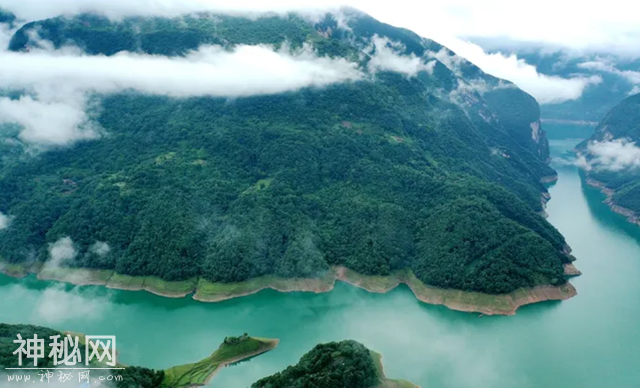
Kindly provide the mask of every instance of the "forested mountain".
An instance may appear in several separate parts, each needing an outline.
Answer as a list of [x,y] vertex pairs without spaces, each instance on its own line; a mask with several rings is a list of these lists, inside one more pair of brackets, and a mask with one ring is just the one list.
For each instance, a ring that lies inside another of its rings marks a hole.
[[[592,137],[581,144],[577,147],[578,151],[585,156],[587,165],[589,168],[587,173],[589,177],[603,184],[606,188],[614,191],[610,198],[611,204],[616,205],[634,212],[636,217],[640,212],[640,148],[638,144],[640,140],[640,93],[624,100],[613,108],[598,125]],[[633,214],[626,214],[633,218]],[[619,209],[624,214],[624,209]]]
[[[556,175],[547,165],[549,147],[539,121],[539,106],[533,98],[506,81],[496,79],[436,43],[347,9],[347,18],[329,14],[317,21],[296,14],[251,18],[204,14],[175,18],[127,18],[116,22],[96,15],[49,19],[26,24],[11,38],[10,50],[27,53],[44,45],[78,47],[89,55],[114,55],[122,51],[180,57],[205,44],[231,49],[238,45],[268,44],[288,51],[308,45],[316,55],[353,61],[366,76],[361,80],[268,95],[233,98],[194,97],[174,98],[147,95],[132,91],[92,96],[101,108],[96,119],[104,135],[99,138],[34,153],[22,146],[14,126],[5,125],[0,146],[0,211],[12,219],[10,226],[0,231],[0,254],[5,261],[20,263],[49,260],[51,244],[70,236],[76,253],[62,265],[114,269],[121,274],[157,276],[167,280],[181,280],[197,276],[219,282],[237,282],[269,273],[287,277],[318,277],[331,265],[344,265],[361,273],[383,275],[409,266],[422,281],[436,286],[496,293],[508,292],[520,287],[564,282],[562,264],[569,261],[563,237],[537,213],[541,211],[542,180]],[[373,59],[385,49],[397,57],[417,61],[421,70],[409,75],[392,68],[374,67]]]

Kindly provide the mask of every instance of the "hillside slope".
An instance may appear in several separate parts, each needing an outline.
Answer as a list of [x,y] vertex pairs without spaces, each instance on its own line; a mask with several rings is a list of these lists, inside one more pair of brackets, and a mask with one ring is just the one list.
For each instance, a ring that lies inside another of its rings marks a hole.
[[602,188],[609,196],[608,202],[614,210],[628,217],[631,221],[639,223],[640,205],[640,150],[637,145],[640,141],[640,93],[627,98],[613,108],[600,123],[591,138],[580,144],[577,148],[579,152],[585,156],[589,167],[587,174],[593,184]]
[[[318,22],[300,16],[248,18],[204,14],[176,19],[135,18],[113,21],[94,15],[38,21],[24,25],[11,40],[10,49],[27,54],[44,46],[81,48],[88,55],[110,55],[126,51],[180,57],[203,45],[220,45],[228,50],[240,45],[270,44],[283,50],[312,49],[316,55],[353,61],[365,75],[361,80],[276,94],[229,99],[208,97],[175,98],[147,95],[133,91],[93,95],[100,107],[97,121],[105,136],[35,153],[21,146],[13,126],[1,132],[6,141],[0,143],[0,194],[0,211],[12,218],[10,226],[0,232],[0,256],[10,262],[51,261],[51,248],[61,241],[74,251],[61,265],[107,269],[134,276],[153,275],[170,281],[199,277],[218,282],[236,282],[266,274],[288,277],[319,277],[332,265],[344,265],[363,274],[386,275],[396,269],[411,268],[419,279],[434,286],[501,294],[523,287],[564,283],[562,264],[569,262],[563,237],[539,215],[544,187],[540,182],[556,175],[548,166],[548,143],[539,121],[537,101],[508,82],[490,76],[442,46],[404,30],[384,24],[356,11],[347,10],[348,28],[336,22],[343,19],[330,14]],[[380,63],[383,54],[419,63],[420,70],[409,74]]]

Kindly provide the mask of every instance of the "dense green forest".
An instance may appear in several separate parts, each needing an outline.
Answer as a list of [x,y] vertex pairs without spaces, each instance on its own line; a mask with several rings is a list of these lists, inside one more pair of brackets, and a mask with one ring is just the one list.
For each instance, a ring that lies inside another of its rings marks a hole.
[[[17,335],[20,334],[23,340],[33,339],[36,334],[40,339],[44,339],[45,348],[43,359],[39,359],[37,366],[44,369],[49,368],[54,368],[53,360],[50,356],[51,349],[48,345],[52,340],[48,337],[59,335],[64,338],[64,333],[44,327],[29,325],[12,325],[0,323],[0,368],[15,368],[19,367],[18,356],[12,353],[19,347],[13,341],[18,339]],[[129,366],[124,369],[117,372],[123,379],[112,382],[116,388],[158,388],[164,377],[164,371],[157,371],[142,367]],[[23,358],[22,367],[33,367],[33,361]],[[91,376],[96,377],[101,373],[95,370],[91,372]],[[84,358],[84,347],[82,344],[81,354]],[[31,380],[40,379],[37,375]]]
[[262,379],[252,385],[252,388],[369,388],[378,386],[381,380],[369,350],[363,345],[354,341],[348,340],[346,341],[320,344],[303,356],[297,364],[273,375]]
[[[432,74],[424,71],[412,77],[392,72],[378,72],[371,79],[266,96],[239,98],[172,98],[144,95],[132,92],[92,96],[101,104],[97,120],[106,136],[34,154],[15,141],[0,141],[0,212],[13,218],[10,228],[0,231],[0,255],[4,261],[28,264],[49,259],[48,246],[62,238],[71,237],[78,254],[63,265],[113,270],[126,275],[152,275],[168,280],[182,280],[197,276],[218,282],[236,282],[267,274],[289,277],[319,277],[332,265],[344,265],[363,274],[387,275],[393,270],[410,267],[423,282],[436,286],[495,293],[508,292],[520,287],[564,282],[562,264],[569,261],[562,235],[541,217],[542,178],[556,174],[547,166],[548,146],[544,131],[532,132],[540,114],[537,101],[513,85],[485,74],[471,63],[460,59],[457,69],[436,62]],[[112,55],[123,50],[173,56],[182,55],[202,44],[292,44],[309,43],[321,55],[349,58],[365,69],[368,58],[362,51],[376,33],[402,45],[404,52],[427,60],[431,53],[446,49],[434,42],[352,11],[348,29],[340,28],[332,15],[317,23],[298,16],[247,18],[205,14],[174,19],[154,18],[128,18],[117,22],[93,15],[30,22],[17,31],[9,46],[14,51],[27,51],[34,45],[32,30],[56,46],[76,45],[90,54]],[[0,137],[16,138],[16,128],[6,125]],[[109,251],[93,249],[97,242],[108,243]],[[482,91],[463,87],[482,83]]]
[[[640,93],[627,98],[613,108],[599,124],[591,138],[582,143],[577,147],[579,151],[585,154],[588,160],[592,160],[594,155],[589,155],[588,146],[592,141],[625,141],[640,144]],[[631,210],[640,215],[640,172],[637,166],[613,170],[604,168],[596,163],[588,173],[589,177],[605,184],[607,188],[613,189],[615,192],[612,198],[615,204]]]

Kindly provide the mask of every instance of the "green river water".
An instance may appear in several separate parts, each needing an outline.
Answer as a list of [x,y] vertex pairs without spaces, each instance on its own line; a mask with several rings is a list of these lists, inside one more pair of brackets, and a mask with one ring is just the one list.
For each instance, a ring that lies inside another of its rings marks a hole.
[[[409,379],[425,388],[494,388],[608,388],[640,387],[640,280],[640,229],[609,210],[602,202],[604,195],[585,185],[575,167],[556,164],[560,181],[550,189],[552,199],[548,205],[549,220],[563,233],[578,260],[576,265],[585,275],[572,280],[580,295],[568,301],[545,303],[523,307],[512,317],[480,317],[418,302],[408,288],[402,286],[385,295],[372,294],[342,283],[337,284],[333,292],[321,294],[297,293],[285,294],[267,290],[251,296],[214,304],[199,303],[189,298],[169,299],[142,292],[113,291],[100,287],[76,287],[28,278],[19,280],[0,275],[0,322],[36,324],[94,335],[116,335],[121,362],[160,368],[196,361],[209,355],[226,336],[247,332],[255,336],[280,338],[280,345],[269,353],[224,369],[213,380],[210,386],[228,388],[245,387],[254,381],[294,363],[317,343],[352,338],[383,354],[386,372],[389,377]],[[551,140],[552,154],[557,155],[574,146],[578,140]]]

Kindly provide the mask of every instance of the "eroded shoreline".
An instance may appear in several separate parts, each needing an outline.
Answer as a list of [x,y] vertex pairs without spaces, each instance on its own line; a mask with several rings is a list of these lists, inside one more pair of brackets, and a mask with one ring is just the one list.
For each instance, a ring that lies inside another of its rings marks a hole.
[[514,315],[519,307],[539,302],[569,299],[577,294],[576,289],[568,282],[560,286],[545,285],[519,289],[507,294],[490,294],[438,288],[424,284],[409,270],[398,271],[386,276],[369,276],[360,274],[341,266],[332,267],[323,278],[295,279],[285,279],[269,275],[238,283],[213,283],[200,278],[179,282],[170,282],[151,277],[133,277],[117,274],[112,271],[100,270],[61,268],[53,270],[45,267],[33,268],[5,264],[0,266],[0,272],[12,277],[22,278],[34,273],[39,280],[51,280],[83,286],[91,285],[130,291],[146,291],[163,297],[180,298],[192,295],[193,299],[203,302],[217,302],[254,294],[266,289],[271,289],[281,292],[305,292],[322,293],[332,291],[336,281],[341,281],[374,293],[387,293],[402,284],[408,286],[418,300],[428,304],[445,306],[450,309],[457,311],[479,313],[486,315]]
[[596,180],[588,177],[586,179],[586,183],[590,186],[600,189],[601,192],[607,196],[607,199],[603,202],[608,205],[611,210],[616,213],[622,215],[626,217],[628,222],[633,223],[640,226],[640,216],[630,209],[620,206],[615,203],[613,199],[615,192],[613,189],[607,188],[605,183]]

